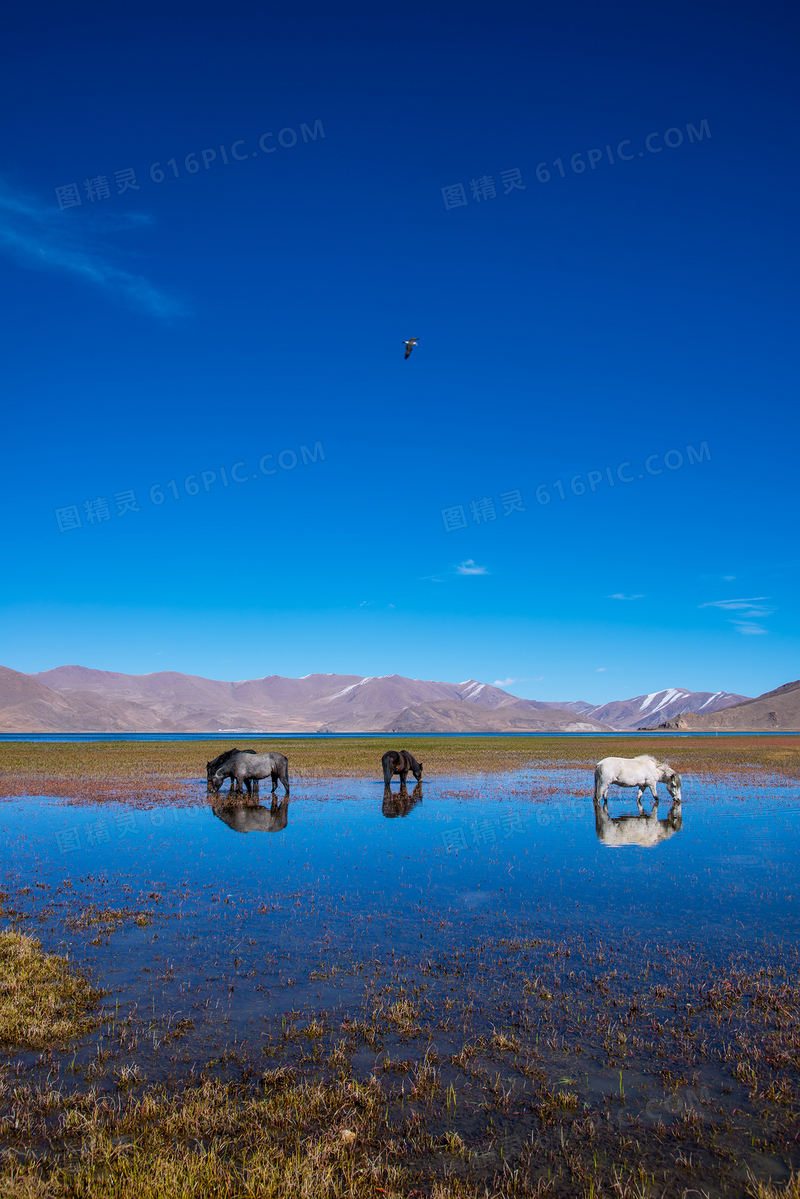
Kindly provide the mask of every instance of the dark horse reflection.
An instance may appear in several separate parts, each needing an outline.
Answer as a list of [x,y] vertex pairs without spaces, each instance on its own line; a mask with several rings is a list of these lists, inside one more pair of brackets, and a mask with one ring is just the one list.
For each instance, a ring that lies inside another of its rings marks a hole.
[[650,811],[646,812],[640,801],[638,805],[639,810],[638,814],[623,815],[616,818],[611,818],[606,804],[595,799],[594,804],[596,833],[599,841],[609,847],[634,846],[642,848],[652,848],[671,837],[682,829],[682,810],[680,801],[673,802],[666,819],[658,820],[658,802],[654,803]]
[[385,788],[382,805],[382,814],[387,818],[407,817],[413,808],[423,800],[422,783],[418,782],[410,796],[406,786],[403,782],[397,792],[393,793],[387,784]]
[[212,804],[212,813],[220,819],[233,830],[240,833],[259,832],[276,832],[285,830],[288,822],[289,799],[284,796],[280,804],[274,799],[269,808],[254,804],[240,803]]

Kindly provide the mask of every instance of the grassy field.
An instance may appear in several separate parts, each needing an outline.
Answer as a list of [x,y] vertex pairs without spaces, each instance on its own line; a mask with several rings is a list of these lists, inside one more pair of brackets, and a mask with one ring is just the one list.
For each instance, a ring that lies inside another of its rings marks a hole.
[[[256,1040],[231,1045],[220,1025],[219,1043],[202,1049],[203,1019],[203,996],[164,1001],[167,974],[153,980],[153,1009],[119,1010],[111,989],[73,967],[83,948],[118,937],[116,959],[158,969],[169,969],[173,932],[159,893],[122,910],[99,869],[94,880],[65,881],[52,901],[23,905],[15,891],[0,890],[0,912],[17,926],[0,932],[0,1193],[4,1199],[418,1199],[519,1199],[534,1196],[592,1199],[684,1199],[688,1195],[800,1199],[798,1125],[800,1110],[800,993],[797,946],[788,946],[777,967],[765,962],[762,947],[719,958],[701,954],[682,935],[674,945],[649,944],[637,929],[617,940],[574,929],[504,940],[475,938],[466,930],[449,950],[420,925],[419,954],[349,963],[326,946],[309,977],[332,987],[341,974],[341,1002],[296,1011],[289,981],[284,1014],[260,1025]],[[50,793],[81,803],[115,799],[135,804],[192,803],[205,793],[205,762],[230,744],[285,751],[299,794],[304,778],[380,777],[380,754],[389,746],[406,747],[424,762],[428,778],[567,766],[591,772],[598,757],[653,752],[687,776],[799,777],[796,737],[620,737],[608,738],[417,738],[206,742],[6,743],[0,746],[0,793],[7,797]],[[229,966],[197,962],[235,1002],[239,984],[235,957]],[[35,914],[60,952],[48,954],[19,928]],[[98,887],[97,907],[83,902]]]
[[[517,1199],[522,1195],[593,1199],[684,1199],[690,1195],[798,1199],[798,1184],[784,1164],[795,1159],[798,984],[795,972],[771,976],[753,962],[719,970],[712,985],[688,983],[683,951],[658,956],[633,1002],[610,947],[536,939],[506,944],[474,943],[423,971],[374,970],[359,1017],[293,1012],[263,1038],[260,1056],[236,1056],[237,1080],[214,1077],[215,1062],[198,1061],[195,1081],[177,1088],[146,1080],[130,1059],[137,1026],[107,1013],[101,1052],[83,1069],[59,1069],[52,1054],[39,1084],[18,1077],[11,1056],[0,1071],[0,1191],[6,1199],[260,1199],[343,1199],[350,1196],[399,1199]],[[495,1025],[482,1019],[469,983],[483,972],[498,992],[522,994]],[[643,1051],[651,1061],[653,1097],[644,1112],[626,1093]],[[587,1057],[606,1066],[609,1089],[589,1102],[581,1080]],[[586,968],[591,985],[576,986],[563,964]],[[726,1083],[706,1089],[702,1076],[721,1073]]]
[[800,738],[789,736],[768,736],[689,738],[677,736],[630,737],[593,738],[527,737],[387,737],[386,741],[362,738],[289,741],[240,737],[229,742],[121,742],[49,743],[8,742],[0,745],[0,795],[47,794],[89,800],[186,796],[186,780],[205,781],[205,763],[231,744],[262,751],[276,750],[287,755],[291,778],[381,777],[380,756],[387,747],[405,747],[423,762],[427,779],[445,775],[497,773],[532,767],[573,766],[592,770],[596,761],[605,756],[631,756],[649,752],[672,763],[682,773],[769,771],[797,777],[800,772]]

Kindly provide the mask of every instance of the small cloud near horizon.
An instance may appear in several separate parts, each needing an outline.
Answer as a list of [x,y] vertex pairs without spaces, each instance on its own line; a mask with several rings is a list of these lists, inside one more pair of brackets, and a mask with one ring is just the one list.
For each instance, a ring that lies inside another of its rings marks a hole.
[[635,600],[640,598],[644,598],[644,593],[627,596],[622,593],[615,593],[606,597],[618,600]]
[[482,566],[478,566],[473,559],[468,559],[457,565],[456,569],[458,574],[463,575],[485,575],[489,573],[486,568]]
[[729,623],[733,624],[737,632],[744,635],[755,635],[768,634],[768,630],[762,626],[751,621],[737,620],[731,620]]
[[520,682],[531,681],[529,678],[512,678],[510,677],[503,680],[495,680],[492,685],[498,687],[502,687]]
[[595,672],[604,672],[608,669],[606,668],[597,668]]

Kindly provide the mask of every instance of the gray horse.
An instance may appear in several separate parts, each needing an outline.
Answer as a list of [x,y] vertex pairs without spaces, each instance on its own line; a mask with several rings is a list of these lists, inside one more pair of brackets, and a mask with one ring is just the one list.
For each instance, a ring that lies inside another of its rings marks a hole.
[[211,778],[211,788],[214,793],[218,793],[225,778],[229,777],[238,784],[244,783],[249,794],[252,794],[252,783],[268,777],[272,778],[272,792],[276,792],[278,779],[282,782],[285,794],[289,795],[288,762],[284,754],[276,753],[253,754],[239,753],[217,767]]
[[[212,790],[211,779],[217,768],[224,764],[236,755],[241,753],[254,755],[258,752],[254,750],[240,750],[237,748],[233,748],[224,752],[211,761],[207,762],[207,781],[208,791]],[[231,794],[236,790],[241,791],[241,785],[237,785],[237,781],[231,778]],[[256,793],[258,790],[258,784],[256,780]]]
[[288,820],[289,801],[285,796],[280,803],[274,798],[269,809],[259,805],[233,804],[214,805],[212,809],[213,813],[234,831],[245,834],[252,832],[273,832],[286,830]]
[[388,751],[382,756],[382,766],[385,785],[390,786],[393,775],[399,774],[402,786],[405,786],[408,773],[413,773],[417,783],[421,782],[423,770],[423,764],[419,762],[406,750]]

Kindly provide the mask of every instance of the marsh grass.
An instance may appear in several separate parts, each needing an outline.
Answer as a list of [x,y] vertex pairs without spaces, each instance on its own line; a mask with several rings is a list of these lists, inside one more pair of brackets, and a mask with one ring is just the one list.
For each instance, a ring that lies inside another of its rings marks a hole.
[[89,1031],[97,1021],[93,1012],[103,992],[96,989],[61,956],[44,954],[38,940],[8,929],[0,932],[0,1044],[34,1049],[57,1044],[63,1045]]
[[789,1179],[784,1184],[752,1180],[748,1188],[748,1195],[756,1199],[800,1199],[800,1174],[793,1173]]
[[[189,999],[155,989],[147,1017],[128,1015],[93,1031],[93,1004],[99,996],[61,958],[45,958],[36,942],[15,933],[0,936],[0,1095],[0,1194],[11,1199],[86,1199],[293,1198],[515,1199],[524,1196],[660,1199],[694,1193],[772,1199],[800,1199],[800,1184],[763,1181],[777,1163],[800,1167],[797,1137],[800,1003],[796,952],[784,949],[778,967],[740,949],[725,963],[689,942],[641,947],[639,938],[605,941],[592,932],[555,937],[540,928],[496,940],[475,939],[465,928],[452,949],[419,945],[420,957],[356,958],[353,946],[339,965],[331,955],[291,964],[292,979],[351,988],[339,1008],[293,1010],[233,1053],[222,1023],[204,1016],[202,989],[188,1018],[177,1020]],[[795,738],[635,739],[394,738],[424,760],[429,775],[473,775],[542,768],[544,789],[549,766],[591,768],[598,756],[654,751],[688,774],[755,776],[796,771]],[[205,801],[205,760],[219,752],[220,743],[126,743],[1,745],[4,795],[51,793],[80,802],[117,798],[135,804]],[[255,742],[239,739],[241,746],[281,748],[289,756],[291,778],[376,777],[383,744],[377,741]],[[162,920],[163,911],[87,902],[66,879],[52,913],[62,931],[104,937]],[[10,1050],[15,1044],[41,1051],[40,1084],[33,1085]],[[84,1043],[61,1057],[48,1049],[58,1027],[64,1042],[81,1036]],[[65,988],[62,1007],[47,1000],[47,985]],[[236,960],[214,983],[225,990],[235,978]],[[589,1071],[606,1080],[602,1098],[589,1084]],[[2,1037],[6,1008],[19,1040]],[[693,1096],[706,1079],[714,1102]],[[44,900],[24,909],[42,919]]]
[[[105,1072],[86,1071],[84,1079],[50,1065],[46,1084],[38,1088],[0,1070],[0,1190],[4,1196],[31,1199],[187,1199],[191,1196],[341,1199],[350,1195],[493,1199],[535,1195],[679,1199],[689,1186],[706,1193],[765,1199],[800,1199],[797,1190],[755,1180],[766,1173],[762,1158],[797,1166],[796,1105],[781,1084],[800,1067],[800,988],[791,969],[769,972],[737,957],[709,983],[705,961],[693,963],[686,946],[662,952],[641,971],[634,1005],[621,969],[626,947],[536,936],[496,943],[476,941],[432,962],[363,963],[363,974],[373,976],[356,1019],[329,1011],[288,1013],[260,1033],[263,1049],[260,1066],[244,1052],[231,1060],[242,1081],[214,1076],[215,1061],[199,1065],[200,1075],[181,1086],[147,1079],[164,1050],[147,1062],[127,1020],[116,1031],[110,1015],[103,1035]],[[632,1078],[646,1069],[659,1120],[643,1123],[645,1098],[635,1098]],[[688,1085],[698,1089],[704,1070],[729,1082],[712,1096],[680,1098]],[[600,1098],[581,1085],[589,1062],[608,1076],[608,1091]],[[753,1071],[740,1080],[741,1061],[753,1062]]]
[[[426,777],[491,774],[558,766],[593,770],[596,760],[608,755],[631,756],[647,752],[668,760],[683,773],[749,774],[767,771],[800,778],[798,739],[790,736],[686,738],[667,734],[648,737],[571,738],[549,737],[427,737],[387,735],[385,741],[361,738],[290,741],[237,736],[239,747],[283,752],[289,759],[290,778],[296,783],[306,779],[335,779],[349,777],[381,777],[380,757],[386,746],[401,744],[424,762]],[[205,795],[205,763],[222,751],[224,742],[119,742],[49,743],[7,742],[0,744],[0,797],[43,794],[91,802],[122,801],[145,803],[196,800],[199,784]]]

